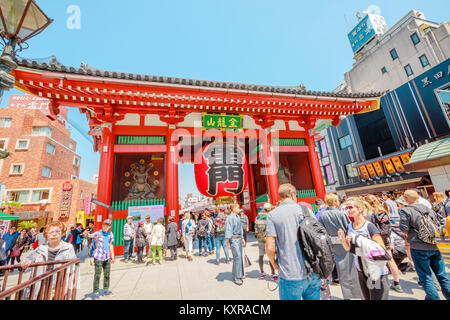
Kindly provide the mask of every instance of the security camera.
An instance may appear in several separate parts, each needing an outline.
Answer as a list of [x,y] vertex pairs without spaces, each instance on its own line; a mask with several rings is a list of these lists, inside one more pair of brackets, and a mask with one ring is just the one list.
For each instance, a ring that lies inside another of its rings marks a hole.
[[47,205],[49,201],[47,200],[49,199],[44,199],[40,200],[40,205],[43,206]]

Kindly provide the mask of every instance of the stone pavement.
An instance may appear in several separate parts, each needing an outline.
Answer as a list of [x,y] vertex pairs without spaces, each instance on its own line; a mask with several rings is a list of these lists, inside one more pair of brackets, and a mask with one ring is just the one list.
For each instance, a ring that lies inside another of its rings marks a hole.
[[[160,265],[142,264],[138,265],[134,262],[124,263],[121,257],[112,265],[111,274],[111,284],[110,289],[115,293],[115,297],[102,297],[102,300],[278,300],[278,290],[269,291],[276,288],[276,283],[271,280],[259,280],[258,247],[253,233],[249,233],[246,251],[252,263],[250,267],[245,269],[247,277],[242,286],[235,285],[232,281],[232,264],[226,264],[222,262],[218,267],[215,263],[215,255],[204,257],[197,256],[198,250],[195,250],[194,261],[190,262],[185,259],[183,250],[178,248],[179,258],[175,261],[166,260]],[[418,278],[415,272],[401,274],[400,282],[405,293],[399,294],[390,289],[390,300],[424,300],[425,294],[422,288],[417,284]],[[89,300],[92,296],[94,269],[87,257],[87,249],[81,254],[82,262],[81,266],[80,285],[77,292],[77,300]],[[333,300],[342,300],[340,286],[330,286]],[[266,257],[265,272],[271,271]],[[450,274],[450,264],[446,264],[446,270]],[[224,261],[223,251],[221,251],[221,260]],[[102,289],[103,276],[99,284]],[[440,291],[441,300],[445,298]]]

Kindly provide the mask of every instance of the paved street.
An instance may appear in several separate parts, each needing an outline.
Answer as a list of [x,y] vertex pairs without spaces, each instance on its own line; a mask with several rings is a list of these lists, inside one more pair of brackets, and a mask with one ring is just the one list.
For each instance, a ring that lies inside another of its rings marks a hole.
[[[124,263],[121,258],[112,266],[111,279],[111,290],[115,293],[115,297],[103,297],[104,300],[228,300],[278,300],[278,290],[270,292],[269,288],[274,289],[276,285],[273,281],[259,280],[258,253],[257,243],[252,233],[248,237],[249,242],[246,249],[248,255],[252,261],[252,266],[246,269],[246,279],[243,286],[237,286],[232,281],[231,264],[221,263],[219,266],[215,265],[215,255],[204,257],[195,256],[193,262],[187,261],[184,257],[184,252],[179,248],[179,259],[175,261],[166,261],[161,265],[139,265],[133,262]],[[401,276],[401,285],[406,293],[400,294],[390,290],[390,299],[423,300],[425,296],[424,292],[417,282],[418,278],[414,271]],[[92,285],[94,273],[94,269],[86,258],[82,258],[80,285],[77,298],[81,300],[91,299]],[[332,298],[336,300],[342,299],[341,291],[339,286],[331,286]],[[447,263],[447,272],[450,272],[450,265]],[[271,270],[266,263],[266,272]],[[86,257],[86,249],[81,257]]]

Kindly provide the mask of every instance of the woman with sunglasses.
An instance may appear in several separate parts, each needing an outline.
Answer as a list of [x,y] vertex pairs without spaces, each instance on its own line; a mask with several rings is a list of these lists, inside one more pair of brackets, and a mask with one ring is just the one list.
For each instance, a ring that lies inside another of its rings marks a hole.
[[[353,235],[361,235],[376,242],[385,249],[384,243],[379,230],[372,222],[368,221],[365,217],[369,212],[370,205],[359,198],[354,197],[348,199],[345,203],[345,208],[350,219],[354,221],[348,225],[347,233],[343,229],[339,229],[338,234],[339,237],[345,250],[350,251],[350,243]],[[367,259],[364,257],[358,257],[354,260],[358,275],[359,281],[364,300],[388,300],[390,286],[388,278],[388,270],[386,266],[383,269],[379,280],[374,285],[369,281],[360,263],[359,259]]]

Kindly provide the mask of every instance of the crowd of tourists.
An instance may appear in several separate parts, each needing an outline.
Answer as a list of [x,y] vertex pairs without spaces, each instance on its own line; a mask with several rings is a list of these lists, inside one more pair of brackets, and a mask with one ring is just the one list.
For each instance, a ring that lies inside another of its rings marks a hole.
[[[267,239],[265,249],[271,263],[279,273],[279,295],[281,300],[293,300],[302,299],[309,300],[330,299],[328,284],[339,283],[344,299],[388,300],[390,289],[403,293],[399,280],[401,272],[416,272],[426,295],[426,299],[439,300],[438,288],[446,299],[450,300],[450,281],[445,269],[445,263],[436,243],[436,234],[443,238],[447,236],[450,225],[450,208],[449,189],[445,194],[437,192],[433,194],[433,204],[421,197],[416,190],[407,190],[400,197],[391,199],[391,195],[385,193],[378,195],[367,194],[340,199],[336,194],[327,194],[324,199],[317,199],[315,203],[319,210],[314,216],[310,207],[297,202],[295,186],[287,184],[280,186],[279,193],[282,202],[267,216]],[[318,246],[326,247],[328,243],[331,250],[317,250]],[[393,283],[389,284],[389,274],[393,275]],[[320,242],[321,238],[328,238],[328,242]]]
[[[400,283],[401,273],[416,272],[427,299],[438,300],[440,290],[446,299],[450,300],[450,282],[441,253],[436,244],[436,236],[445,239],[450,229],[450,206],[449,189],[446,194],[434,192],[431,202],[421,197],[417,190],[406,190],[399,198],[387,193],[375,195],[369,194],[340,198],[336,194],[330,193],[315,202],[317,209],[315,215],[310,204],[298,202],[295,186],[284,184],[279,187],[280,200],[275,207],[268,203],[264,204],[257,216],[253,226],[258,246],[258,260],[261,280],[268,278],[278,283],[279,296],[281,300],[331,300],[329,285],[339,285],[344,299],[388,300],[390,291],[403,292]],[[195,255],[199,258],[214,255],[216,264],[232,262],[232,281],[237,285],[242,286],[245,278],[247,235],[251,227],[248,219],[240,205],[235,203],[225,208],[185,213],[177,225],[173,217],[169,217],[166,226],[162,217],[153,223],[149,215],[135,225],[132,216],[128,217],[123,229],[124,251],[123,262],[131,262],[136,248],[136,263],[161,264],[169,251],[171,260],[178,260],[178,247],[183,247],[187,261],[193,261]],[[61,222],[52,222],[37,232],[35,228],[18,230],[13,226],[0,238],[0,265],[19,263],[26,270],[32,263],[74,259],[83,246],[87,246],[94,265],[93,300],[100,299],[100,279],[103,272],[103,295],[114,296],[110,288],[111,264],[115,262],[113,243],[112,220],[105,220],[101,229],[95,233],[92,222],[84,230],[81,224],[67,227]],[[264,255],[269,259],[270,274],[264,273]],[[27,250],[34,251],[21,260],[22,254]],[[221,260],[221,250],[225,256]]]

